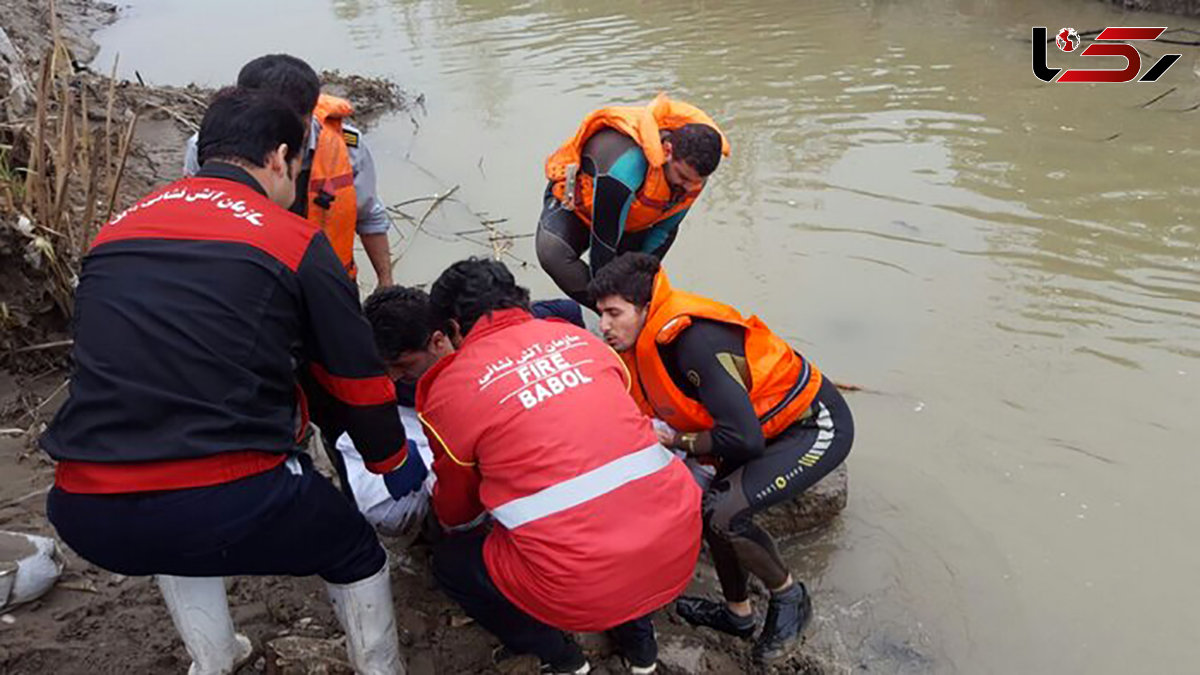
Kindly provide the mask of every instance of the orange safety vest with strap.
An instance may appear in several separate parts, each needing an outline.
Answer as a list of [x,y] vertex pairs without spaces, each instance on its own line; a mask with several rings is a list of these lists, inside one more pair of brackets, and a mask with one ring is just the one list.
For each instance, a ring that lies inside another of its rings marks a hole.
[[680,432],[689,433],[711,430],[715,422],[701,402],[684,394],[672,379],[660,355],[659,346],[672,343],[697,317],[741,327],[745,334],[745,355],[750,375],[748,393],[766,438],[773,438],[802,416],[811,405],[822,383],[822,375],[816,367],[793,349],[755,316],[745,318],[733,308],[706,298],[672,289],[664,272],[657,275],[646,323],[633,349],[622,354],[623,360],[640,386],[632,388],[634,396],[644,413],[661,419]]
[[354,259],[354,242],[357,220],[357,196],[354,184],[354,172],[345,138],[343,120],[353,114],[353,105],[346,100],[321,93],[313,114],[321,126],[312,162],[308,192],[307,219],[322,228],[350,277],[354,280],[357,271]]
[[704,124],[715,129],[721,134],[723,155],[728,156],[730,151],[729,143],[712,118],[698,108],[686,103],[670,99],[665,94],[661,94],[645,107],[619,106],[603,108],[590,113],[583,121],[573,137],[556,150],[546,161],[545,172],[547,179],[553,182],[553,192],[565,208],[572,210],[590,227],[592,223],[593,177],[580,171],[583,148],[592,135],[605,128],[617,130],[634,140],[640,147],[647,161],[646,176],[631,205],[626,220],[626,231],[633,232],[644,230],[665,219],[690,207],[701,192],[697,190],[674,197],[663,169],[666,160],[660,132],[671,130],[693,123]]

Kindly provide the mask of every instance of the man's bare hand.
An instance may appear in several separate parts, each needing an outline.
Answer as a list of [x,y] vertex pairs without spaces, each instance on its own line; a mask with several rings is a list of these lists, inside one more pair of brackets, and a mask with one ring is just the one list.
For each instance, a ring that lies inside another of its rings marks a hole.
[[664,446],[670,448],[676,447],[678,440],[678,433],[666,425],[655,425],[655,431],[659,442]]

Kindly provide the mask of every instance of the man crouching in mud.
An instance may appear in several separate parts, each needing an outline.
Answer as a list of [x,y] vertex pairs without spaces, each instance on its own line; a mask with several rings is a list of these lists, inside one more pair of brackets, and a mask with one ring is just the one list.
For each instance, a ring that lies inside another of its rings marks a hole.
[[420,487],[426,467],[408,454],[392,385],[377,354],[355,288],[321,230],[285,209],[293,200],[306,125],[287,104],[269,93],[232,88],[217,95],[204,117],[199,134],[200,171],[141,200],[103,227],[84,262],[76,297],[74,364],[69,397],[40,443],[58,464],[46,511],[62,539],[84,558],[104,569],[127,575],[156,575],[169,611],[192,660],[191,675],[232,673],[252,653],[249,639],[234,632],[222,577],[229,575],[320,575],[326,582],[356,672],[380,675],[404,672],[394,619],[387,558],[370,525],[297,447],[312,411],[318,424],[348,429],[371,472],[388,474],[400,494]]
[[412,314],[429,318],[436,351],[402,349],[393,362],[400,368],[428,367],[417,386],[417,406],[433,451],[436,482],[431,502],[438,521],[449,535],[434,547],[434,574],[442,587],[472,618],[502,641],[505,653],[537,655],[544,673],[586,674],[591,668],[577,643],[565,631],[612,631],[631,674],[655,673],[658,648],[650,615],[676,598],[690,581],[700,544],[700,492],[684,465],[657,442],[653,429],[627,394],[628,378],[617,356],[589,332],[563,321],[540,320],[532,316],[528,293],[500,262],[472,259],[453,264],[431,287],[427,308]]
[[716,463],[718,472],[704,496],[704,531],[724,595],[724,602],[694,597],[682,597],[675,606],[679,615],[693,625],[707,626],[738,637],[751,638],[756,628],[747,588],[748,572],[758,577],[771,592],[765,623],[752,651],[756,659],[769,662],[786,656],[811,617],[811,603],[804,584],[793,579],[769,534],[752,521],[753,514],[797,496],[843,462],[852,446],[854,430],[851,412],[835,385],[756,317],[745,318],[726,304],[672,289],[658,259],[648,254],[626,253],[598,272],[588,288],[601,313],[601,328],[608,344],[621,354],[635,381],[632,391],[643,412],[665,422],[657,431],[664,446]]
[[[377,349],[395,383],[399,413],[405,428],[412,458],[420,457],[429,467],[433,460],[429,444],[415,411],[415,386],[420,377],[440,359],[453,353],[450,327],[433,321],[427,292],[415,287],[390,286],[376,289],[364,302],[364,312],[372,328]],[[409,493],[403,493],[392,487],[396,474],[377,474],[369,471],[350,434],[342,434],[336,441],[335,465],[344,483],[348,484],[356,504],[368,521],[382,533],[412,539],[427,521],[430,494],[436,475],[428,476],[422,489]],[[584,326],[581,306],[568,298],[532,302],[532,315],[538,319],[553,318]]]

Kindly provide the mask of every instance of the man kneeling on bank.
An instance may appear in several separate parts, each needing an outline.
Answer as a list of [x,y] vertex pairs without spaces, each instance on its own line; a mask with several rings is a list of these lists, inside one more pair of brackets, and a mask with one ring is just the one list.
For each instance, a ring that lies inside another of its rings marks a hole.
[[[420,377],[440,359],[454,352],[449,329],[431,318],[428,293],[416,287],[388,286],[376,290],[365,301],[363,309],[373,331],[377,350],[387,367],[389,376],[395,383],[399,413],[408,439],[410,457],[419,458],[428,466],[432,464],[432,454],[415,410],[415,386]],[[336,450],[341,459],[340,475],[348,484],[359,509],[369,522],[384,534],[411,537],[418,533],[428,514],[429,498],[435,479],[435,474],[428,475],[421,489],[405,494],[406,485],[397,484],[398,477],[395,473],[381,474],[370,471],[349,434],[343,434],[336,440]],[[531,310],[535,318],[554,318],[584,327],[581,307],[570,299],[552,299],[532,303]]]
[[431,288],[429,315],[454,350],[428,369],[417,386],[417,407],[433,450],[436,481],[432,498],[434,513],[449,536],[434,548],[434,574],[444,589],[478,623],[501,639],[508,653],[535,653],[548,673],[587,673],[591,668],[576,642],[565,631],[611,631],[633,674],[655,672],[657,651],[650,614],[673,600],[688,585],[700,547],[700,492],[683,464],[658,443],[650,423],[628,395],[629,379],[618,357],[592,334],[567,322],[533,318],[527,293],[500,262],[471,259],[452,265]]
[[852,413],[833,383],[756,317],[745,318],[726,304],[672,289],[657,257],[627,252],[598,273],[588,288],[601,313],[601,328],[607,343],[622,355],[636,383],[632,389],[642,411],[665,422],[658,437],[668,447],[717,464],[717,473],[704,495],[705,538],[710,548],[725,602],[695,597],[682,597],[676,605],[679,615],[693,625],[705,626],[743,638],[754,636],[756,626],[748,595],[748,573],[757,576],[771,593],[764,625],[751,651],[758,661],[772,661],[786,656],[811,617],[811,605],[805,586],[791,576],[770,535],[753,521],[752,515],[797,496],[844,462],[854,438]]

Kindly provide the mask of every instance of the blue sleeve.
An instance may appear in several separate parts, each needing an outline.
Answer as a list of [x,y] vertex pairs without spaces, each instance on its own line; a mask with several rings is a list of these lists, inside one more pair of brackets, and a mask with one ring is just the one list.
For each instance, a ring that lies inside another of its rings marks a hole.
[[644,182],[648,167],[648,162],[640,148],[634,147],[623,153],[606,173],[619,181],[631,192],[636,193]]
[[655,255],[661,259],[665,254],[667,249],[673,241],[679,225],[689,210],[683,209],[675,214],[655,224],[648,232],[642,243],[641,252]]
[[533,302],[531,306],[533,317],[541,319],[555,318],[567,321],[581,328],[586,328],[583,317],[581,306],[575,301],[567,298],[537,301]]

